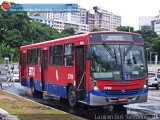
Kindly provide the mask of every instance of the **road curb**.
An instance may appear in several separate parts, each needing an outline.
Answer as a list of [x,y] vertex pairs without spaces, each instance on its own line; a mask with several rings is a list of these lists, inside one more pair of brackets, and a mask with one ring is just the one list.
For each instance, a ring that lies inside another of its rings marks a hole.
[[0,120],[20,120],[15,116],[11,115],[6,111],[0,108]]
[[[16,94],[3,90],[1,90],[7,93],[11,94],[18,97],[22,99],[24,99],[28,101],[36,104],[41,105],[47,108],[48,108],[59,111],[65,114],[66,115],[71,115],[76,117],[80,119],[85,119],[83,118],[78,116],[64,111],[51,107],[40,103],[34,101],[27,98],[25,98]],[[16,119],[4,119],[5,120],[20,120],[18,118]],[[0,118],[0,120],[1,120],[1,119]],[[3,119],[2,119],[2,120],[3,120]]]

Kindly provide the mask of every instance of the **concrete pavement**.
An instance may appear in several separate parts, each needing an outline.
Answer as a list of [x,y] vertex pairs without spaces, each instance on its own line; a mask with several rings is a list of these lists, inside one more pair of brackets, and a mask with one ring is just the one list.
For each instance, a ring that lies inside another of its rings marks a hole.
[[6,111],[0,108],[0,120],[20,120],[15,116],[11,115]]

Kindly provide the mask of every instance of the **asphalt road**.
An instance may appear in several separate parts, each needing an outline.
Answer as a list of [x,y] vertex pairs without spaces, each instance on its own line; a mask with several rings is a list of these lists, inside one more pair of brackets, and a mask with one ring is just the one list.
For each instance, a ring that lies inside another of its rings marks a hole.
[[[5,82],[3,82],[3,86],[4,90],[9,92],[23,97],[40,103],[44,104],[57,109],[79,116],[86,119],[101,119],[106,118],[110,120],[113,118],[115,119],[115,117],[121,119],[121,118],[128,119],[134,119],[139,120],[137,119],[148,120],[159,120],[160,118],[160,101],[158,100],[153,100],[155,99],[150,100],[150,97],[148,101],[149,102],[144,103],[136,104],[125,105],[124,107],[115,109],[111,106],[101,107],[90,107],[83,105],[77,108],[71,108],[68,104],[66,100],[59,101],[50,97],[41,98],[40,96],[35,97],[31,96],[31,94],[30,89],[24,87],[20,85],[21,84],[17,82],[12,85],[13,84],[8,84]],[[154,88],[149,90],[149,94],[156,94],[160,92],[160,90],[155,90]],[[109,119],[108,117],[109,115],[110,117]]]
[[[2,75],[1,74],[0,79],[3,85],[4,90],[9,92],[23,97],[37,102],[42,104],[47,105],[56,109],[58,109],[81,117],[87,119],[96,119],[100,120],[105,119],[111,120],[115,119],[120,120],[124,119],[129,120],[135,119],[136,120],[160,120],[160,95],[159,96],[160,90],[156,90],[155,88],[151,88],[149,89],[149,93],[148,102],[144,103],[130,104],[120,108],[113,108],[112,106],[100,107],[91,107],[83,105],[77,108],[71,108],[68,104],[66,100],[61,100],[61,101],[54,99],[50,97],[41,98],[40,96],[33,97],[31,94],[31,92],[28,88],[21,86],[21,84],[17,82],[13,84],[7,84],[6,81],[6,76],[4,71]],[[150,95],[154,95],[154,97],[152,96]],[[155,98],[159,98],[159,99],[155,99]]]

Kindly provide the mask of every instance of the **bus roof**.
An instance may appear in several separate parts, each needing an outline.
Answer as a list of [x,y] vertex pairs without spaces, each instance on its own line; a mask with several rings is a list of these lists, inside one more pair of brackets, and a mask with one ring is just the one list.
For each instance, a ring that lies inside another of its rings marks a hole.
[[21,47],[21,48],[33,46],[44,44],[50,43],[54,42],[61,41],[73,38],[86,37],[89,35],[93,34],[97,34],[112,33],[117,33],[128,34],[132,34],[139,35],[141,34],[131,32],[127,32],[117,31],[99,31],[97,32],[88,32],[81,34],[77,34],[72,36],[60,38],[46,41],[38,43],[28,45],[22,46]]

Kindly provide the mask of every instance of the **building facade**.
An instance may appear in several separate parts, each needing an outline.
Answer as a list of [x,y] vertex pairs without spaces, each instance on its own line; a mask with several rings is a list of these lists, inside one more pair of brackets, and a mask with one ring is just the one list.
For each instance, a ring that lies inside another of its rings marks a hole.
[[160,12],[159,15],[155,16],[143,16],[139,17],[139,29],[144,29],[142,28],[154,30],[157,34],[158,35],[160,35]]
[[111,12],[108,11],[100,8],[96,6],[94,7],[93,8],[93,9],[95,13],[95,27],[99,28],[103,30],[111,31],[115,31],[118,26],[121,26],[121,16],[116,15]]
[[154,26],[154,31],[158,34],[156,35],[160,35],[160,15],[156,16],[155,15]]
[[[93,7],[93,9],[88,11],[84,8],[80,7],[78,8],[78,12],[71,12],[55,13],[51,12],[35,13],[29,13],[28,15],[33,19],[35,15],[38,19],[39,17],[39,22],[43,21],[43,24],[44,23],[50,24],[48,25],[52,24],[51,26],[58,30],[58,31],[62,31],[65,28],[73,27],[76,30],[74,31],[81,32],[92,31],[93,28],[95,28],[108,31],[115,31],[118,26],[121,26],[121,17],[112,13],[113,12],[108,12],[107,10],[103,9],[100,8],[96,6],[97,7]],[[45,21],[47,21],[48,22],[44,22]],[[53,22],[50,22],[51,21]]]
[[43,18],[38,16],[30,16],[30,20],[31,18],[34,22],[35,21],[39,22],[44,23],[55,29],[60,32],[63,32],[61,31],[67,28],[74,28],[75,32],[76,33],[80,33],[89,32],[89,25],[85,24],[70,22],[62,20],[54,19]]
[[142,16],[140,17],[139,18],[139,28],[140,30],[144,28],[151,29],[153,30],[151,20],[152,22],[155,18],[155,16]]

